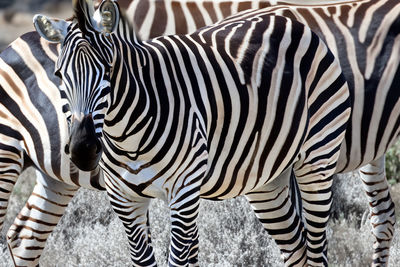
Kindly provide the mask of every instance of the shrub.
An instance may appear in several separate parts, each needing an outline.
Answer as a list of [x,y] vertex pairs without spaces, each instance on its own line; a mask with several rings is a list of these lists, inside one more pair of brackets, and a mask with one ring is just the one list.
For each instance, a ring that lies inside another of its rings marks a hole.
[[400,182],[400,140],[398,140],[388,151],[386,154],[386,173],[388,180],[389,184],[393,185]]

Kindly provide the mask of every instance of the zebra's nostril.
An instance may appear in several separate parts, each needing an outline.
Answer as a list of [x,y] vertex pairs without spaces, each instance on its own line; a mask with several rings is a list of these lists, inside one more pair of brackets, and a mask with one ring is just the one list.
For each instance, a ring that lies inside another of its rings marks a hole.
[[70,154],[69,144],[66,144],[64,150],[66,154]]
[[91,152],[89,153],[95,153],[96,155],[100,153],[102,151],[102,147],[101,143],[97,140],[93,142],[88,142],[83,144],[83,146],[84,150],[89,151]]

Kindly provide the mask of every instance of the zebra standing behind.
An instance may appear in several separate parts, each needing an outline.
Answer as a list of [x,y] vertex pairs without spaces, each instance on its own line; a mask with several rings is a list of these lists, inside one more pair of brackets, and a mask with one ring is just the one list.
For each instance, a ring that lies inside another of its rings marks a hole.
[[[86,141],[77,130],[82,121],[94,120],[97,135],[101,134],[104,148],[101,164],[105,174],[106,187],[112,206],[124,224],[129,240],[131,256],[134,263],[141,266],[153,266],[155,262],[149,239],[147,212],[150,199],[156,197],[166,200],[171,210],[171,241],[169,259],[171,265],[197,264],[198,238],[196,219],[198,214],[199,198],[222,199],[246,195],[260,220],[279,245],[286,265],[327,265],[327,245],[325,232],[331,201],[331,183],[350,112],[349,91],[338,63],[322,41],[304,25],[280,16],[271,16],[265,11],[253,11],[202,29],[190,35],[175,35],[142,42],[121,14],[115,1],[102,1],[96,13],[91,1],[73,1],[77,23],[57,22],[41,16],[35,16],[35,25],[40,34],[49,40],[62,42],[63,46],[57,64],[56,72],[63,80],[62,95],[70,104],[66,113],[71,125],[70,149],[82,152],[80,145]],[[296,175],[303,200],[303,221],[291,203],[288,180],[292,174]],[[80,161],[71,154],[73,162]]]
[[322,6],[337,4],[340,2],[352,2],[354,1],[322,0],[309,0],[305,1],[299,0],[133,0],[127,9],[126,15],[133,20],[136,31],[142,40],[146,40],[160,36],[174,34],[185,34],[193,32],[198,29],[205,26],[210,25],[231,15],[245,10],[266,8],[273,6],[282,6],[286,5],[301,6],[305,5],[314,8]]

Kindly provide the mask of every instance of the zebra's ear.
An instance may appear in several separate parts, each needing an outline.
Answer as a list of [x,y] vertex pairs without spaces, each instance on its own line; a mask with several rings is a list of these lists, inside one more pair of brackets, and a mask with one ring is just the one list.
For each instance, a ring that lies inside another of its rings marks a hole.
[[106,33],[111,33],[115,31],[118,25],[120,17],[120,14],[118,6],[116,2],[112,0],[103,0],[95,12],[94,11],[92,23],[94,28],[99,32]]
[[66,35],[69,24],[69,23],[63,20],[54,19],[50,19],[47,17],[43,15],[39,14],[35,15],[33,20],[34,26],[36,30],[40,35],[42,37],[50,42],[55,43],[62,43]]

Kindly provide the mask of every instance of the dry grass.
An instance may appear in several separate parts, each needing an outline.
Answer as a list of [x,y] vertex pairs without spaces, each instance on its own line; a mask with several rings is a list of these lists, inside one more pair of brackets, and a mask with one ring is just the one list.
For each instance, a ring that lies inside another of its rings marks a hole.
[[[105,193],[95,192],[88,190],[80,190],[69,207],[56,230],[50,237],[45,251],[40,262],[41,266],[130,266],[129,256],[126,239],[121,224],[110,209]],[[278,249],[273,242],[263,230],[244,198],[218,202],[202,201],[199,220],[200,248],[199,260],[201,266],[281,266]],[[334,217],[331,221],[328,233],[329,241],[329,255],[331,266],[365,266],[369,264],[373,241],[369,231],[368,221],[362,224],[361,219],[366,209],[366,204],[364,196],[360,189],[358,178],[348,175],[335,179],[335,192]],[[159,266],[166,266],[166,257],[168,249],[169,215],[166,205],[162,201],[156,200],[152,203],[150,216],[152,227],[152,237]],[[23,206],[24,198],[28,194],[34,180],[25,175],[32,176],[32,172],[26,172],[20,181],[13,196],[6,225],[6,229],[19,208]],[[0,240],[0,259],[4,259],[0,266],[12,266],[6,249],[3,230]],[[400,240],[396,235],[392,250],[391,265],[395,266],[400,260]],[[395,186],[392,193],[399,205],[400,186]],[[397,233],[400,232],[397,225]]]

